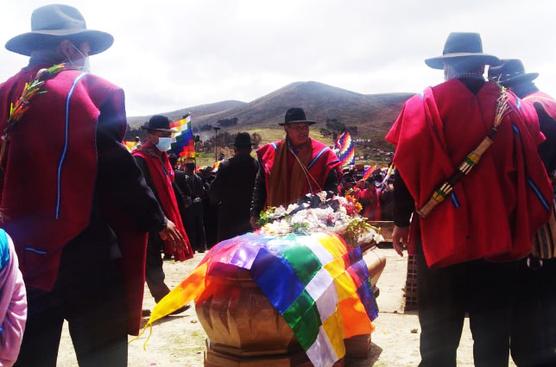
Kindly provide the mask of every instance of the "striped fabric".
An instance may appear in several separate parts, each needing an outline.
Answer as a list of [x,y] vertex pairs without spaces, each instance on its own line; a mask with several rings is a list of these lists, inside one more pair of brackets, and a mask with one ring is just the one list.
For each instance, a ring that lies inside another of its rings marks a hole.
[[331,366],[345,355],[344,340],[353,336],[370,334],[373,330],[372,320],[378,316],[377,306],[371,290],[368,271],[359,247],[351,247],[334,234],[316,233],[309,235],[288,235],[284,237],[272,237],[254,233],[249,233],[223,242],[211,249],[192,274],[154,307],[149,324],[194,300],[210,295],[210,282],[205,282],[206,276],[214,276],[223,267],[233,266],[250,271],[252,278],[269,301],[290,327],[313,365],[325,367]]
[[553,204],[551,210],[551,214],[549,219],[547,223],[540,228],[536,233],[534,237],[533,244],[533,256],[542,259],[551,259],[556,258],[556,200],[553,199]]

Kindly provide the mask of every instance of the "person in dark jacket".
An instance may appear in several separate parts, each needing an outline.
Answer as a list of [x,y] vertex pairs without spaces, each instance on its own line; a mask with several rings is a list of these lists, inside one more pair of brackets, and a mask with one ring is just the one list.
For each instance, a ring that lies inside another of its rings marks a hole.
[[249,133],[241,132],[236,135],[234,144],[235,154],[233,158],[223,161],[220,165],[215,178],[210,187],[209,194],[211,200],[219,204],[218,211],[218,229],[217,242],[239,235],[243,234],[252,230],[250,223],[250,207],[256,175],[258,170],[258,163],[251,155],[252,147],[251,138]]
[[184,165],[184,176],[179,179],[178,186],[189,189],[190,203],[185,209],[185,216],[184,220],[190,239],[192,247],[196,252],[205,252],[207,249],[207,237],[205,225],[205,218],[206,214],[205,205],[208,205],[208,198],[207,194],[208,186],[196,172],[196,162],[192,159],[188,159]]

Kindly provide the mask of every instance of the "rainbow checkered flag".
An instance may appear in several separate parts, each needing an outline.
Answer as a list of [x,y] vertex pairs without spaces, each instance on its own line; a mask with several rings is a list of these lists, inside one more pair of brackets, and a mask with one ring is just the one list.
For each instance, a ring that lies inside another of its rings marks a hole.
[[379,314],[371,288],[368,271],[360,248],[349,246],[336,234],[318,233],[307,235],[292,234],[282,237],[276,237],[255,233],[248,233],[222,242],[210,250],[195,270],[155,306],[147,326],[193,300],[208,297],[217,290],[206,280],[208,276],[216,276],[221,270],[232,266],[249,271],[253,280],[291,329],[313,365],[321,367],[329,367],[345,356],[344,340],[353,336],[370,334],[374,329],[372,322]]
[[345,131],[340,134],[337,139],[335,143],[335,148],[342,167],[346,166],[355,165],[355,146],[350,134],[346,129]]
[[176,142],[172,144],[171,152],[177,155],[181,158],[195,158],[195,145],[194,136],[192,131],[191,120],[191,115],[187,113],[182,119],[175,121],[170,124],[170,127],[174,130],[175,134]]

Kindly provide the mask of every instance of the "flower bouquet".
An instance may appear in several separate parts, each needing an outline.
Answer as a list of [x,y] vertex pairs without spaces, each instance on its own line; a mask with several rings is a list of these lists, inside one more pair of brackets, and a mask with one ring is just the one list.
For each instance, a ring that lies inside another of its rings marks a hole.
[[316,194],[308,194],[297,202],[290,204],[286,207],[282,206],[269,208],[261,213],[259,224],[260,224],[262,233],[274,236],[283,236],[291,233],[304,234],[319,232],[332,232],[342,236],[350,244],[356,246],[362,244],[376,243],[382,241],[379,228],[371,226],[366,220],[358,214],[362,207],[352,195],[338,196],[329,192],[322,191]]

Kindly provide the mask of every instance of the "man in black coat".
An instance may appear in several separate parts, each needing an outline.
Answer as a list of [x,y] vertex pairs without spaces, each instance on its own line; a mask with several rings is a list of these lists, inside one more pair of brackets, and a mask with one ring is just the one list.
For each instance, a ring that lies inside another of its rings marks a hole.
[[251,231],[250,218],[250,208],[255,180],[258,169],[258,163],[250,154],[252,150],[252,145],[250,135],[244,132],[241,132],[236,135],[234,146],[235,150],[235,156],[221,163],[217,175],[210,187],[209,195],[212,201],[219,203],[218,214],[218,242]]
[[184,209],[184,224],[189,237],[192,248],[198,252],[203,252],[207,250],[207,238],[205,226],[205,215],[204,202],[207,201],[207,188],[201,177],[195,172],[196,168],[196,164],[194,160],[187,160],[184,166],[184,171],[176,176],[176,183],[181,190],[189,196],[187,204]]

